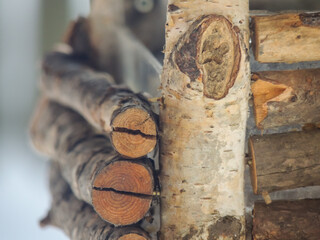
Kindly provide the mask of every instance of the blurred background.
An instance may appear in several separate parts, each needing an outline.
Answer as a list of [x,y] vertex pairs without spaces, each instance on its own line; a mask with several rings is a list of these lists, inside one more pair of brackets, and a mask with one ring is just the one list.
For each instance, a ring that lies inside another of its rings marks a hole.
[[[47,173],[48,163],[45,157],[36,154],[32,148],[28,136],[28,125],[38,94],[37,83],[40,73],[40,61],[43,54],[51,49],[61,38],[70,20],[74,19],[80,15],[86,16],[90,9],[90,0],[25,0],[21,1],[7,0],[0,0],[0,239],[6,240],[19,239],[67,239],[61,231],[54,228],[40,229],[38,222],[46,213],[50,205],[50,198],[47,183]],[[309,10],[320,10],[320,0],[250,0],[250,9],[260,9],[273,11],[294,9]],[[130,3],[146,2],[152,6],[156,6],[153,2],[158,0],[125,0]],[[161,59],[161,49],[154,48],[154,53]],[[151,10],[147,8],[143,8],[138,11],[147,14]],[[164,40],[163,32],[159,37]],[[129,17],[138,17],[132,13]],[[151,21],[158,22],[156,18]],[[139,21],[144,20],[143,16]],[[162,10],[162,15],[166,13]]]

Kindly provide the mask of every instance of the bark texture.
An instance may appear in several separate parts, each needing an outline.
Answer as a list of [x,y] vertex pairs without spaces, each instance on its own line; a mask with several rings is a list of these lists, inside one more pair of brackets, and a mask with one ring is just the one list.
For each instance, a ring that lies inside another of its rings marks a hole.
[[267,205],[262,202],[256,202],[254,206],[253,215],[253,240],[258,240],[316,240],[320,239],[320,217],[319,219],[320,211],[320,199],[306,199],[308,200],[288,201],[276,201],[269,205]]
[[67,108],[55,103],[45,100],[43,100],[39,106],[31,127],[31,137],[35,147],[41,152],[51,157],[58,160],[63,176],[70,185],[72,190],[76,197],[92,205],[100,216],[105,220],[115,225],[127,225],[135,223],[142,219],[149,209],[151,204],[154,185],[153,174],[151,163],[147,160],[134,160],[136,161],[122,160],[113,150],[110,142],[105,136],[97,134],[80,115]]
[[150,240],[149,236],[143,230],[138,227],[128,227],[118,228],[102,220],[94,211],[91,206],[79,200],[75,197],[66,181],[62,178],[59,167],[57,163],[53,163],[50,169],[50,189],[52,200],[51,208],[46,217],[39,223],[43,227],[53,225],[63,230],[67,236],[69,236],[71,240],[121,240],[125,239],[138,240]]
[[252,136],[249,140],[249,144],[250,154],[252,158],[252,162],[250,166],[251,170],[251,178],[254,194],[260,194],[264,192],[270,192],[301,187],[320,185],[320,130],[318,130],[299,132],[284,133],[260,136]]
[[249,32],[248,27],[248,1],[233,0],[221,1],[206,1],[202,0],[188,1],[177,1],[170,0],[168,6],[165,57],[162,79],[162,100],[160,116],[162,132],[161,145],[161,181],[162,189],[161,198],[162,214],[161,239],[244,239],[244,198],[243,194],[244,154],[244,145],[249,93],[250,74],[247,53]]
[[319,37],[320,33],[320,12],[315,13],[297,13],[281,14],[262,16],[252,16],[252,26],[255,57],[257,61],[265,63],[270,62],[285,62],[289,63],[307,61],[316,61],[320,60],[320,49],[319,47],[320,41]]
[[157,132],[156,115],[152,112],[150,103],[141,95],[135,94],[127,88],[119,86],[113,84],[112,78],[108,74],[97,73],[78,61],[76,57],[61,53],[52,53],[47,55],[43,62],[43,75],[41,79],[41,85],[44,93],[50,98],[77,111],[89,122],[98,129],[111,133],[111,140],[116,150],[122,155],[131,158],[138,158],[145,155],[154,149],[157,141]]
[[254,104],[256,126],[262,129],[276,127],[293,124],[303,124],[320,122],[320,69],[308,69],[306,70],[276,71],[269,71],[254,73],[252,76],[253,83],[251,87],[254,99]]

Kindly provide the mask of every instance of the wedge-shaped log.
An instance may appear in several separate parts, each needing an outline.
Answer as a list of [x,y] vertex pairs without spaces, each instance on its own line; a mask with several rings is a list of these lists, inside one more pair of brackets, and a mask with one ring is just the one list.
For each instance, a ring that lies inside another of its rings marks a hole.
[[253,215],[253,230],[252,234],[254,240],[265,240],[269,239],[276,240],[316,240],[320,239],[320,199],[306,199],[308,200],[288,201],[276,201],[267,206],[264,202],[256,202],[254,206]]
[[43,100],[39,106],[31,127],[31,137],[35,147],[41,152],[46,154],[50,157],[58,160],[63,176],[70,185],[76,197],[92,205],[98,214],[105,220],[115,225],[127,225],[135,223],[142,219],[149,209],[151,204],[154,184],[153,175],[151,164],[148,160],[138,160],[130,161],[119,158],[112,148],[110,141],[103,135],[97,134],[80,115],[73,111],[58,104],[45,100]]
[[73,194],[68,184],[62,177],[57,163],[52,163],[50,170],[50,189],[52,200],[51,208],[47,215],[39,224],[43,227],[52,225],[61,229],[69,236],[71,240],[123,240],[127,239],[136,240],[150,240],[148,234],[138,227],[115,227],[111,224],[105,222],[95,213],[91,206],[84,202],[77,199]]
[[320,185],[320,130],[312,130],[314,131],[309,131],[285,133],[260,136],[252,136],[249,140],[249,144],[250,154],[252,159],[250,163],[251,171],[251,178],[254,194],[261,194],[264,192],[271,192],[275,191],[316,185]]
[[95,127],[111,134],[112,143],[116,150],[122,155],[131,158],[138,158],[145,155],[154,149],[157,141],[157,131],[156,116],[152,111],[149,102],[141,94],[135,94],[127,88],[114,85],[111,76],[95,72],[83,64],[79,62],[76,57],[61,53],[51,53],[44,58],[43,65],[43,75],[41,79],[41,85],[44,93],[50,98],[77,111],[89,122]]
[[276,62],[285,62],[289,63],[307,61],[316,61],[320,60],[320,37],[319,39],[320,31],[320,12],[315,13],[297,13],[281,14],[261,16],[252,16],[252,25],[254,53],[257,61],[265,63]]
[[251,86],[254,99],[254,105],[255,119],[257,127],[262,129],[276,127],[293,124],[303,124],[320,122],[320,69],[308,69],[306,70],[276,71],[269,71],[254,73],[252,77],[253,82]]

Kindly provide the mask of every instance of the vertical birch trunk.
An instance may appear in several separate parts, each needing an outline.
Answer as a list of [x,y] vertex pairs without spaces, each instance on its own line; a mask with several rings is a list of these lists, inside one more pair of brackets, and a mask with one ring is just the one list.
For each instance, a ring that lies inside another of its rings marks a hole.
[[249,35],[248,18],[248,0],[169,0],[166,30],[166,42],[164,66],[162,77],[162,102],[160,115],[162,131],[161,147],[162,219],[161,239],[244,239],[245,226],[244,215],[244,161],[245,133],[248,108],[250,73],[248,58],[248,39]]

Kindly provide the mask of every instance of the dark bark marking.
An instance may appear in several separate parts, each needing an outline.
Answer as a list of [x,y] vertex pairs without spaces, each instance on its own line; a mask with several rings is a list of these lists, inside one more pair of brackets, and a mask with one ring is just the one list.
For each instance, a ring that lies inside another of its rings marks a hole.
[[208,239],[217,240],[220,236],[224,236],[229,239],[237,240],[241,238],[242,232],[242,225],[239,219],[236,218],[231,216],[226,216],[222,218],[221,218],[214,224],[210,226],[209,225],[208,232],[209,230],[209,235]]
[[187,75],[191,81],[199,80],[203,82],[204,86],[203,92],[206,97],[212,98],[218,100],[224,98],[228,93],[229,89],[233,86],[239,71],[241,57],[241,53],[238,32],[238,28],[234,27],[230,21],[223,16],[213,15],[209,15],[207,16],[203,16],[195,21],[186,32],[178,41],[170,58],[171,61],[175,62],[180,71]]
[[299,15],[300,20],[302,21],[303,25],[312,26],[318,26],[316,27],[320,26],[320,12],[315,12],[317,13],[303,13]]
[[198,231],[194,226],[191,226],[189,232],[190,233],[188,233],[184,236],[183,236],[182,240],[189,240],[194,239],[194,238]]
[[173,4],[169,4],[171,5],[168,5],[168,12],[174,12],[180,9],[179,7]]

